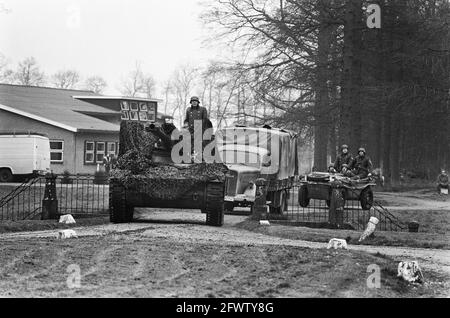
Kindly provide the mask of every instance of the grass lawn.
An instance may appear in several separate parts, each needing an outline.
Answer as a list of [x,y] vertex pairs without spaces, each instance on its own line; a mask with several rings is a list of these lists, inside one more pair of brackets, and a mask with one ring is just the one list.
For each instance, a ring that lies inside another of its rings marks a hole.
[[424,213],[432,213],[426,216],[418,217],[419,211],[410,211],[410,215],[415,217],[423,222],[430,220],[430,222],[421,226],[418,233],[379,231],[375,231],[375,237],[367,239],[359,244],[358,240],[363,231],[322,229],[284,225],[286,223],[278,224],[273,221],[270,227],[259,226],[259,222],[247,220],[235,226],[239,228],[257,232],[268,235],[292,239],[304,240],[318,242],[327,242],[332,238],[338,238],[345,239],[349,237],[351,244],[360,245],[393,246],[403,246],[425,248],[429,248],[450,249],[450,242],[449,221],[444,212],[440,211],[433,212],[421,212]]

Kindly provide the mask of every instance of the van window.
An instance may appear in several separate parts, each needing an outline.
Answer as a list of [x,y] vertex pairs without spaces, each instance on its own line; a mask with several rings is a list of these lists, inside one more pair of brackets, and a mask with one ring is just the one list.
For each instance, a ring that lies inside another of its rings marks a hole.
[[56,140],[51,140],[50,143],[50,159],[51,163],[63,163],[64,155],[64,141]]

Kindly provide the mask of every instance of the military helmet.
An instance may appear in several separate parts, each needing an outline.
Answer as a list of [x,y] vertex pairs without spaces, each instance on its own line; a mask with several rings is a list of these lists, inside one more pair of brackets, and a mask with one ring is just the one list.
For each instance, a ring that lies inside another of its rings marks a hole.
[[341,149],[348,149],[349,148],[347,144],[343,144],[341,147]]
[[200,103],[200,101],[199,97],[195,96],[192,96],[190,100],[190,104],[191,103],[194,101],[198,101],[196,102]]
[[358,153],[360,152],[364,152],[362,153],[366,154],[366,152],[365,148],[362,147],[358,149]]

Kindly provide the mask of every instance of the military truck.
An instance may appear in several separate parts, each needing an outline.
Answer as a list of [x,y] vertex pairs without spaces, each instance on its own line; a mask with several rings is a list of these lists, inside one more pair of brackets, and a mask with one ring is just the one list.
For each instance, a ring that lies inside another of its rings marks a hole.
[[262,127],[235,126],[222,129],[216,133],[217,149],[223,163],[227,165],[228,171],[226,178],[225,189],[224,210],[230,212],[236,207],[248,207],[253,208],[256,192],[255,181],[259,178],[264,178],[268,181],[267,198],[270,213],[281,214],[287,209],[289,194],[298,173],[298,157],[297,144],[298,138],[297,134],[283,129],[273,128],[267,125]]

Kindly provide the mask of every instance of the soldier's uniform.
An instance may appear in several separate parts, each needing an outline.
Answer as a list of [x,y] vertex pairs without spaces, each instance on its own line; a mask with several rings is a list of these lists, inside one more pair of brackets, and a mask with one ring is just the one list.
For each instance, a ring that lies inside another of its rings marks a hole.
[[[344,145],[341,146],[341,152],[337,157],[333,167],[336,172],[341,173],[343,169],[344,165],[348,168],[352,163],[353,161],[353,157],[348,151],[348,146],[344,144]],[[347,153],[344,152],[344,150],[347,150]]]
[[338,155],[335,162],[334,167],[335,170],[340,173],[342,171],[343,165],[344,165],[351,166],[349,165],[353,162],[353,158],[351,154],[349,153],[343,154],[345,153],[342,153]]
[[439,193],[441,188],[445,189],[449,189],[449,176],[444,172],[442,172],[438,177],[437,181],[438,187],[438,191]]
[[195,120],[201,120],[202,122],[202,129],[204,132],[206,122],[208,119],[207,109],[204,107],[199,106],[195,107],[192,106],[187,108],[186,114],[185,125],[186,123],[191,134],[195,133],[194,132],[194,124]]
[[[358,151],[358,155],[353,161],[350,167],[352,171],[353,176],[357,177],[362,179],[367,177],[370,172],[371,174],[371,172],[373,165],[370,158],[366,155],[366,152],[364,148],[360,148]],[[364,154],[363,156],[359,156],[359,152],[363,152]]]
[[[189,131],[191,139],[191,150],[193,154],[196,150],[195,147],[196,143],[195,142],[195,138],[200,138],[202,148],[202,152],[205,146],[205,141],[203,140],[203,136],[208,124],[210,124],[208,117],[207,109],[200,106],[200,101],[198,97],[194,96],[190,99],[191,106],[187,108],[186,113],[184,124],[188,126]],[[195,135],[195,121],[201,121],[201,131]],[[197,102],[197,105],[196,105],[192,102]]]

